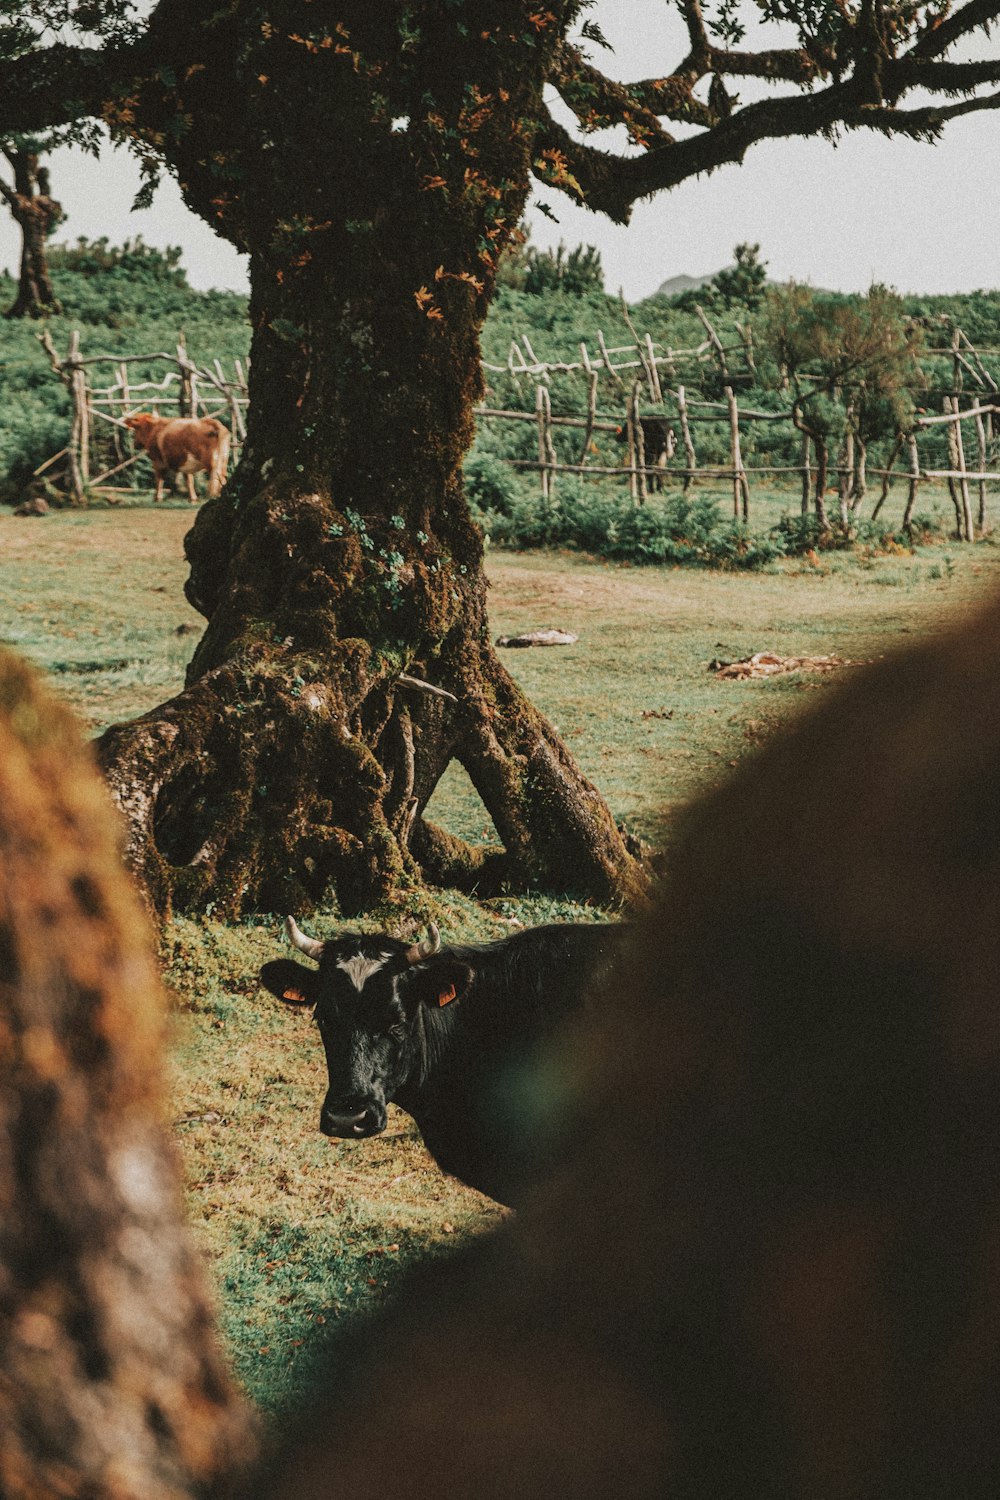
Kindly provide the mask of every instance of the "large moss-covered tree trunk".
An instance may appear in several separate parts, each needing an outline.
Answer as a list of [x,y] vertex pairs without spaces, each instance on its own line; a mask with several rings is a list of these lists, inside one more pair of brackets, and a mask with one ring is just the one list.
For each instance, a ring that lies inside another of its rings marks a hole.
[[179,1172],[164,1125],[161,1068],[163,1005],[148,924],[119,862],[112,809],[76,727],[22,665],[0,652],[0,1491],[6,1500],[95,1500],[180,1500],[209,1491],[251,1455],[249,1423],[220,1356],[202,1265],[182,1219]]
[[[585,892],[610,903],[639,888],[641,875],[600,796],[579,772],[555,732],[518,690],[489,645],[481,540],[462,494],[461,471],[482,386],[478,344],[500,254],[519,222],[528,187],[530,116],[543,82],[546,22],[511,4],[500,48],[495,6],[463,4],[460,25],[441,6],[375,7],[358,0],[329,25],[304,4],[228,41],[221,20],[219,48],[243,46],[245,112],[219,116],[208,91],[219,57],[191,72],[189,117],[199,126],[174,154],[188,199],[251,252],[253,342],[249,434],[240,465],[222,498],[205,506],[188,540],[190,599],[209,621],[182,695],[141,719],[106,733],[100,756],[129,825],[130,856],[157,906],[301,908],[319,899],[332,883],[344,911],[357,911],[407,880],[425,877],[492,888],[502,879]],[[426,802],[452,757],[464,764],[500,834],[505,849],[488,860],[422,820]],[[411,68],[399,67],[401,25],[416,27]]]

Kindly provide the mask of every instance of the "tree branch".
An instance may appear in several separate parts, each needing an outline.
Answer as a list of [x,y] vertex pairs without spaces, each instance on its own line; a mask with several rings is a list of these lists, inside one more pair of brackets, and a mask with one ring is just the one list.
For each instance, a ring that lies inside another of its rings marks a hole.
[[930,106],[908,111],[872,104],[866,96],[867,80],[850,79],[814,93],[752,103],[702,134],[652,149],[640,157],[625,158],[583,146],[549,116],[545,120],[538,140],[563,153],[590,209],[606,213],[614,222],[627,223],[635,201],[670,188],[691,177],[743,159],[746,151],[760,140],[831,133],[838,127],[875,129],[886,134],[903,134],[920,139],[935,139],[945,121],[977,110],[1000,108],[1000,94],[983,96],[950,106]]
[[887,63],[884,76],[886,97],[891,102],[913,87],[922,87],[939,93],[956,94],[970,91],[985,84],[1000,81],[1000,61],[957,63],[917,58],[912,52]]
[[73,47],[59,44],[0,63],[0,135],[37,131],[100,115],[106,102],[151,62],[150,50],[145,38],[128,46],[109,48]]
[[749,76],[767,79],[803,83],[812,82],[829,63],[828,59],[818,60],[804,49],[771,49],[757,53],[725,50],[712,47],[710,51],[710,71],[736,76]]
[[991,22],[1000,17],[1000,0],[968,0],[970,1],[920,38],[915,44],[908,55],[912,57],[927,58],[939,56],[958,39],[979,28],[987,28]]
[[620,123],[625,124],[631,139],[638,144],[669,143],[672,139],[660,124],[657,110],[639,98],[636,90],[609,79],[589,63],[578,49],[564,40],[556,49],[549,79],[563,100],[576,116],[584,130],[589,131]]
[[687,27],[690,44],[690,61],[699,66],[702,73],[708,71],[707,59],[711,49],[699,0],[681,0],[681,10]]
[[887,135],[900,134],[916,139],[934,140],[947,121],[979,110],[1000,108],[1000,92],[944,106],[929,106],[910,110],[873,106],[865,106],[853,117],[845,117],[844,123],[849,128],[874,128]]
[[[947,120],[973,111],[997,107],[991,95],[956,106],[930,106],[907,111],[897,109],[899,99],[914,86],[956,96],[1000,80],[1000,61],[954,62],[938,60],[952,43],[1000,16],[1000,0],[971,0],[920,38],[902,57],[892,56],[896,43],[879,0],[864,0],[856,17],[840,4],[845,25],[837,42],[754,53],[715,48],[710,42],[699,0],[678,0],[690,41],[690,53],[671,75],[624,84],[607,78],[567,41],[558,48],[551,80],[586,131],[624,123],[633,141],[648,148],[643,158],[623,157],[582,144],[545,112],[540,123],[535,151],[558,152],[588,207],[626,223],[634,201],[724,164],[739,162],[751,145],[766,138],[834,132],[840,125],[933,140]],[[796,96],[756,102],[736,112],[720,81],[724,74],[796,83],[805,91]],[[678,142],[659,126],[663,117],[703,127],[703,133]],[[694,97],[693,88],[707,74],[713,75],[708,104]],[[820,92],[804,92],[822,75],[834,81]]]

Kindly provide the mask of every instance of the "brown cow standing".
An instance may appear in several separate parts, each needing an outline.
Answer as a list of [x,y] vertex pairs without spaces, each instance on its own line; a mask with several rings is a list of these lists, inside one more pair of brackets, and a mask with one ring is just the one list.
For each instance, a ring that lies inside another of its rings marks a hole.
[[141,412],[125,419],[125,424],[133,433],[137,442],[147,453],[156,476],[155,503],[162,499],[164,480],[169,473],[181,473],[185,476],[189,501],[196,504],[194,475],[200,471],[209,474],[208,494],[212,499],[218,495],[225,480],[230,446],[230,433],[222,423],[213,418],[167,418]]

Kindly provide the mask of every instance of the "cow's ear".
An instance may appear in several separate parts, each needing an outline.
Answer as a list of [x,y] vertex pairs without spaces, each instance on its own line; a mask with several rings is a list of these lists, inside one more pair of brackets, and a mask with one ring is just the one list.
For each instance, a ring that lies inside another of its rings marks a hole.
[[445,1006],[462,997],[470,985],[474,971],[467,965],[455,959],[444,957],[415,965],[410,971],[405,991],[406,998],[413,1003],[422,1003],[436,1009]]
[[270,992],[288,1003],[298,1005],[315,1005],[319,991],[319,973],[292,960],[282,959],[266,963],[260,971],[259,980]]

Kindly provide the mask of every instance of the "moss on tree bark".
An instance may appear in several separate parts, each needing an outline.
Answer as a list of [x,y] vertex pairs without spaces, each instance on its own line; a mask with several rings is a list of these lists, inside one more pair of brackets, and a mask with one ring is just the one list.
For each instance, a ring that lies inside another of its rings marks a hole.
[[[504,841],[505,860],[491,860],[489,880],[577,891],[614,903],[641,889],[645,879],[598,793],[581,774],[555,732],[517,689],[489,646],[481,540],[462,493],[461,465],[474,431],[473,405],[482,392],[479,338],[501,253],[520,221],[528,186],[530,124],[544,77],[547,42],[516,5],[524,39],[497,47],[494,6],[464,6],[460,26],[433,5],[414,9],[423,29],[409,78],[399,69],[400,17],[357,2],[328,30],[301,7],[290,6],[287,29],[269,21],[246,83],[246,111],[221,115],[206,92],[214,60],[190,74],[188,116],[195,124],[174,151],[188,201],[251,253],[252,354],[248,435],[240,466],[221,498],[204,506],[188,539],[189,599],[209,620],[182,694],[136,722],[107,732],[100,757],[129,825],[129,856],[159,911],[215,904],[218,912],[311,906],[332,886],[344,912],[356,912],[408,883],[483,866],[482,857],[421,827],[426,802],[453,755],[464,763]],[[433,700],[400,683],[401,674],[427,681],[453,696]]]

